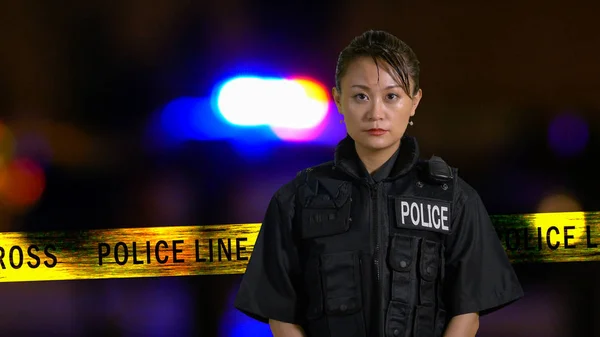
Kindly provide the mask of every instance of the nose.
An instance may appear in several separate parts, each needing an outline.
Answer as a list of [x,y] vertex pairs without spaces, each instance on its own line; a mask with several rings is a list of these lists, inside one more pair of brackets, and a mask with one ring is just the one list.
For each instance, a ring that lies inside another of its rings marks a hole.
[[371,121],[378,120],[382,120],[384,116],[383,107],[383,105],[380,99],[374,99],[367,114],[367,118]]

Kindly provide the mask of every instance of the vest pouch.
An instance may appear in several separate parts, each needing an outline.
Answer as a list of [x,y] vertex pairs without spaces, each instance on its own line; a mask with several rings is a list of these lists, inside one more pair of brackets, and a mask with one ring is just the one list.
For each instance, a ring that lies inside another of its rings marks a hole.
[[445,330],[446,324],[446,318],[447,312],[443,309],[438,309],[438,310],[435,323],[435,332],[434,337],[441,337],[443,334]]
[[351,201],[349,192],[347,195],[338,196],[337,198],[331,198],[328,194],[314,196],[301,210],[301,220],[302,224],[300,232],[301,238],[306,239],[330,236],[343,233],[348,231],[350,227]]
[[386,314],[386,328],[385,337],[405,337],[407,334],[408,322],[410,322],[411,308],[408,304],[392,300],[389,304]]
[[436,313],[434,306],[417,306],[415,311],[414,330],[414,337],[441,337],[441,335],[434,335],[434,325]]
[[321,284],[320,261],[318,256],[314,256],[308,260],[306,264],[306,268],[304,274],[304,279],[307,298],[307,304],[305,316],[309,320],[314,320],[323,316],[323,302],[324,302]]
[[438,280],[438,276],[440,268],[440,244],[429,240],[422,240],[421,245],[421,251],[419,265],[420,284],[419,289],[419,304],[426,306],[435,306],[436,298],[438,295],[437,286],[439,286]]
[[420,238],[398,234],[393,234],[389,247],[388,262],[391,269],[392,278],[391,289],[391,301],[396,301],[409,304],[414,302],[412,291],[415,278],[418,250]]
[[327,299],[325,311],[328,315],[343,315],[352,314],[358,312],[361,308],[360,304],[360,300],[356,295],[351,297],[337,298]]
[[394,271],[403,272],[409,272],[413,266],[416,255],[416,250],[419,238],[398,234],[394,234],[391,240],[390,249],[390,253],[388,258],[390,266]]
[[352,251],[346,252],[325,254],[321,255],[321,265],[320,272],[322,276],[321,283],[323,288],[324,304],[325,313],[330,336],[334,337],[338,336],[361,337],[365,337],[365,327],[363,315],[361,278],[360,267],[360,258],[358,252]]
[[419,292],[419,304],[416,308],[415,313],[414,327],[415,337],[440,336],[435,334],[437,330],[435,323],[437,316],[439,310],[436,310],[436,298],[438,294],[436,287],[438,285],[438,277],[440,266],[440,256],[441,244],[425,239],[421,241],[420,249],[419,272],[420,277]]
[[432,241],[427,240],[423,240],[421,247],[421,257],[420,270],[421,278],[426,281],[431,282],[435,281],[437,277],[440,270],[440,255],[439,250],[441,245]]

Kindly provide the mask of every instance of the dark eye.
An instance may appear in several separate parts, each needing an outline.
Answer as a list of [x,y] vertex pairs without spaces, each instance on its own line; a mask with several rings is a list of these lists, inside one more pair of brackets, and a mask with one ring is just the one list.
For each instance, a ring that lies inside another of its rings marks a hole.
[[392,93],[391,93],[387,95],[387,98],[391,100],[399,98],[399,95]]
[[359,100],[363,100],[367,99],[367,96],[365,94],[361,93],[354,95],[355,98]]

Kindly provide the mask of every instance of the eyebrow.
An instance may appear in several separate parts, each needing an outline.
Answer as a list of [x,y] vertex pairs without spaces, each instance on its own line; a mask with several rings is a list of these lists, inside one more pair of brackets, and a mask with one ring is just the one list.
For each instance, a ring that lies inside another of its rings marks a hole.
[[[360,88],[366,90],[370,89],[369,87],[365,85],[356,84],[351,86],[353,88]],[[390,85],[384,88],[385,89],[400,88],[400,85],[394,84],[395,85]]]

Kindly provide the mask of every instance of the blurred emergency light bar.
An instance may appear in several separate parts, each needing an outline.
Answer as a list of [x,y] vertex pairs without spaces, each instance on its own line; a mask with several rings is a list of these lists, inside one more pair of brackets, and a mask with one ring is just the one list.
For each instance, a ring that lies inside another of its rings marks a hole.
[[[332,122],[335,114],[329,113],[334,108],[324,86],[317,81],[304,77],[267,77],[252,75],[231,77],[215,86],[214,94],[209,99],[188,97],[179,98],[167,104],[161,113],[159,124],[160,129],[171,140],[183,141],[188,140],[203,140],[226,139],[234,142],[253,143],[275,140],[287,142],[307,142],[331,145],[336,143],[346,134],[342,124]],[[328,132],[323,132],[327,126]]]
[[216,109],[227,122],[236,126],[268,126],[277,138],[284,141],[314,141],[322,131],[326,123],[324,122],[329,110],[329,100],[323,85],[311,79],[305,78],[282,78],[247,76],[239,76],[224,82],[217,92]]
[[231,124],[242,126],[248,126],[267,125],[275,128],[279,127],[301,129],[314,128],[322,122],[328,112],[328,98],[322,86],[314,81],[302,79],[281,79],[250,77],[238,77],[225,82],[218,92],[217,104],[220,113]]

